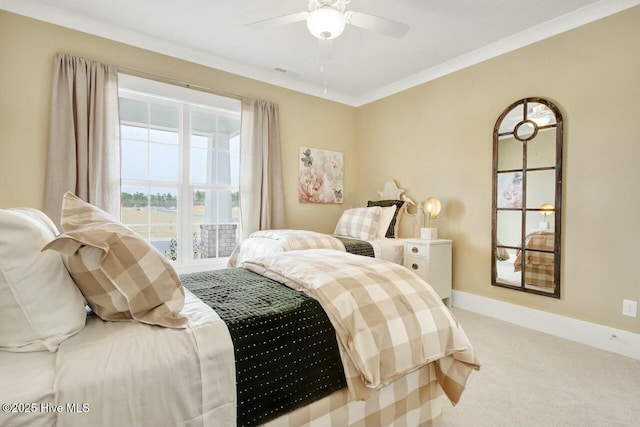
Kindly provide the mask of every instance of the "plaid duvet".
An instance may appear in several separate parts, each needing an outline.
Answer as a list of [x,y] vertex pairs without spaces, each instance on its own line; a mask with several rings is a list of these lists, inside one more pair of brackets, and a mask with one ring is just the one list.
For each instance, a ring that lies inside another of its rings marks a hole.
[[[527,284],[545,287],[554,287],[554,262],[555,236],[553,231],[537,231],[527,235],[525,243],[525,283]],[[519,251],[514,262],[514,272],[522,271],[522,260],[523,256],[522,251]],[[541,252],[543,251],[552,251],[550,252]]]
[[319,249],[296,252],[286,252],[245,262],[242,266],[313,296],[321,303],[335,328],[351,398],[364,401],[376,390],[425,365],[434,362],[438,382],[451,402],[456,405],[472,370],[479,369],[479,362],[463,330],[432,288],[411,271],[394,263],[340,252]]

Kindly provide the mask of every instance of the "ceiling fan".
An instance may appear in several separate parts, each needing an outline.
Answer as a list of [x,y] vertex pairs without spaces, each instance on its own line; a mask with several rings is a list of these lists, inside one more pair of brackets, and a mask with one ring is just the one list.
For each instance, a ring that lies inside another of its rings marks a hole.
[[306,20],[309,31],[317,38],[323,40],[329,40],[338,37],[344,30],[346,23],[364,29],[373,30],[397,38],[403,37],[409,29],[408,25],[364,13],[351,10],[344,10],[351,0],[309,0],[308,5],[309,11],[299,12],[263,20],[245,25],[254,28],[265,28],[284,25]]

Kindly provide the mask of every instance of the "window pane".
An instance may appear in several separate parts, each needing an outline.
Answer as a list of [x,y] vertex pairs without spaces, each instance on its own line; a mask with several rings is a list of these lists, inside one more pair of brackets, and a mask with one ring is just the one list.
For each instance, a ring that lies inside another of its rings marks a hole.
[[218,132],[217,137],[218,144],[217,149],[220,150],[229,150],[229,134],[219,133]]
[[120,120],[126,122],[130,122],[144,124],[148,124],[149,119],[148,115],[149,111],[149,106],[147,102],[123,98],[119,98],[119,104]]
[[147,143],[128,140],[122,140],[121,145],[121,169],[122,179],[129,180],[147,179],[148,175],[147,164]]
[[171,187],[152,187],[151,192],[150,201],[151,205],[150,214],[150,242],[161,252],[171,260],[177,260],[178,256],[177,223],[177,219],[178,189]]
[[191,148],[191,182],[199,184],[210,183],[211,181],[211,173],[207,171],[209,168],[207,167],[208,163],[209,151],[205,149],[195,148]]
[[[128,226],[144,224],[148,224],[148,189],[144,187],[130,186],[123,186],[121,193],[121,221]],[[147,237],[145,230],[145,238]]]
[[[158,99],[135,94],[135,99],[120,98],[121,115],[122,161],[121,177],[123,181],[121,214],[123,222],[145,237],[168,258],[179,262],[202,257],[203,229],[207,239],[214,238],[213,250],[207,249],[207,257],[228,256],[236,246],[239,223],[238,194],[227,191],[212,190],[218,184],[226,186],[239,184],[239,156],[240,102],[232,106],[225,104],[225,108],[235,108],[233,113],[184,103]],[[206,191],[194,191],[193,215],[189,212],[181,212],[178,199],[181,184],[189,177],[192,183],[208,187]],[[183,153],[180,146],[186,134],[190,139],[189,149],[189,163],[183,163]],[[183,129],[183,111],[189,111],[191,127]]]
[[165,187],[155,187],[151,189],[150,203],[151,205],[151,214],[150,218],[152,224],[176,224],[176,216],[178,200],[177,196],[178,192],[177,188]]
[[150,225],[150,243],[170,260],[174,261],[178,260],[178,249],[177,232],[175,228],[165,225]]
[[218,132],[222,135],[226,135],[226,138],[223,138],[227,141],[234,136],[239,133],[240,129],[240,120],[236,118],[225,117],[220,115],[218,118]]
[[206,258],[225,257],[230,256],[238,243],[239,223],[238,197],[237,192],[206,190],[194,190],[194,200],[193,214],[194,234],[200,246],[200,258]]
[[171,146],[160,144],[156,144],[150,143],[150,179],[154,181],[159,181],[178,182],[178,167],[179,151],[177,146]]
[[217,182],[219,184],[225,184],[227,185],[231,183],[231,179],[230,172],[231,174],[230,161],[230,152],[226,151],[219,151],[218,154],[218,162],[217,175],[218,173]]
[[231,185],[239,186],[239,177],[240,155],[240,136],[236,136],[230,140],[230,147],[231,151],[230,158],[230,181]]
[[178,144],[179,138],[179,133],[176,131],[169,131],[154,129],[150,129],[150,141],[153,142],[169,143],[174,144]]
[[213,134],[217,132],[217,126],[216,115],[211,113],[204,112],[198,111],[193,111],[191,115],[191,122],[192,132],[202,133],[207,134]]
[[147,141],[148,137],[148,129],[145,127],[134,126],[122,125],[121,128],[121,139],[133,139],[138,140]]
[[194,147],[207,149],[209,146],[209,138],[210,137],[193,134],[191,136],[191,146]]
[[155,104],[151,104],[150,108],[151,114],[151,125],[178,130],[180,126],[179,123],[179,110],[178,106],[174,105]]

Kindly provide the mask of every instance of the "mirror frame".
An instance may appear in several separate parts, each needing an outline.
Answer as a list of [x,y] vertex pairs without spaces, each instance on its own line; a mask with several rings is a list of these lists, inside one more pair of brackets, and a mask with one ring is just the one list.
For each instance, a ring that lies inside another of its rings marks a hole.
[[[563,126],[563,117],[557,106],[543,98],[531,97],[518,100],[505,109],[496,122],[493,133],[493,183],[492,206],[492,238],[491,263],[492,285],[555,298],[560,298],[561,256],[562,190]],[[525,286],[525,277],[526,263],[522,266],[519,286],[498,282],[497,261],[497,250],[504,247],[524,251],[527,237],[526,220],[528,212],[542,212],[542,208],[527,208],[526,198],[527,182],[527,172],[555,170],[554,247],[554,292],[547,292]],[[527,168],[527,144],[535,139],[539,130],[552,129],[556,130],[555,147],[555,166]],[[522,188],[522,200],[520,208],[498,208],[498,173],[521,172],[523,181]],[[521,211],[520,246],[498,245],[497,234],[497,225],[498,211]],[[522,169],[512,169],[498,170],[498,148],[499,137],[511,135],[523,144]],[[540,126],[528,117],[528,103],[543,104],[551,110],[555,116],[555,123],[546,124]],[[522,120],[515,125],[509,130],[500,132],[503,121],[509,112],[522,104],[523,114]],[[516,131],[525,123],[532,125],[534,129],[531,135],[521,139]]]

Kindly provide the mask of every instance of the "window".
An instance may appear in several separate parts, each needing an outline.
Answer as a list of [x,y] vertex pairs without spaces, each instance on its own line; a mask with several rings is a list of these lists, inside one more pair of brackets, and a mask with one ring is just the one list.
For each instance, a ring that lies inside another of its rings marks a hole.
[[147,239],[168,258],[181,264],[207,259],[228,257],[238,243],[240,234],[239,187],[240,101],[174,86],[121,75],[119,86],[121,145],[121,221]]

